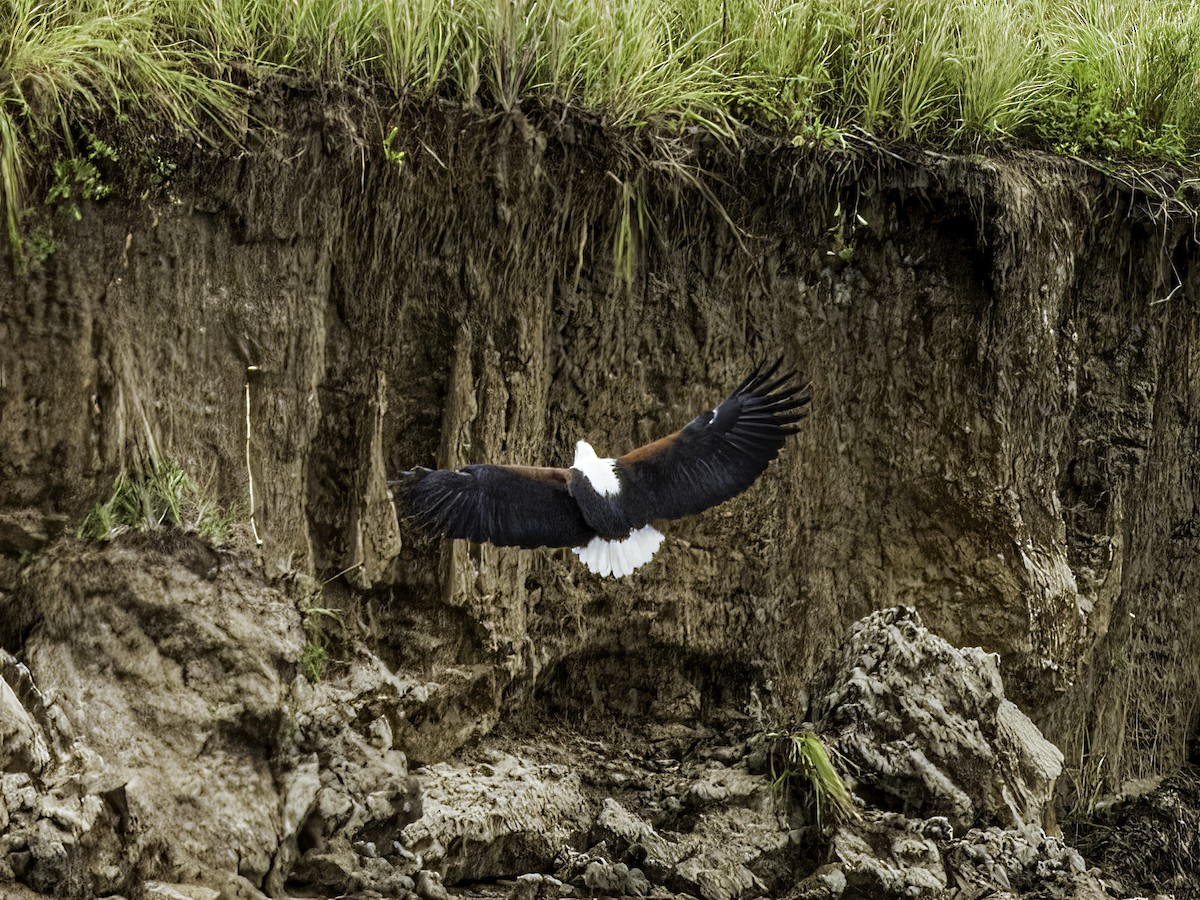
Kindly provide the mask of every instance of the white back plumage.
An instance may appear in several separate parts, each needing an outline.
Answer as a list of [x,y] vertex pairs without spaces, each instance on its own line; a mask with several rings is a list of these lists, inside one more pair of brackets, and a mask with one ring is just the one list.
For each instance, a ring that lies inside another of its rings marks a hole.
[[572,467],[580,471],[588,480],[597,493],[604,497],[614,496],[620,493],[620,485],[616,472],[616,460],[611,458],[599,458],[590,444],[582,440],[576,442],[575,455]]

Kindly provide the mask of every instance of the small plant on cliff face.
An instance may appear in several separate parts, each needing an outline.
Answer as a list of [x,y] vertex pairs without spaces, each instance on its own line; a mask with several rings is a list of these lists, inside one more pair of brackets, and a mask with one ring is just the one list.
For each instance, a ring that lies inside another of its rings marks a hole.
[[399,128],[394,126],[390,131],[384,141],[383,147],[385,159],[390,163],[398,167],[402,167],[405,163],[406,155],[405,151],[396,149],[395,144],[399,132]]
[[77,221],[83,217],[77,201],[98,200],[111,194],[111,186],[105,182],[96,164],[101,159],[116,163],[118,157],[115,149],[92,133],[86,132],[88,147],[86,155],[73,155],[60,157],[53,163],[54,181],[45,199],[46,206],[58,206],[71,218]]
[[301,670],[308,681],[315,684],[322,681],[329,662],[329,657],[327,649],[319,638],[314,636],[320,634],[319,627],[310,628],[310,624],[316,620],[306,615],[304,621],[304,626],[306,641],[302,649],[299,665]]
[[848,151],[847,132],[835,126],[830,126],[818,120],[814,120],[804,125],[793,138],[791,142],[795,147],[813,146],[832,151]]
[[288,594],[295,599],[304,635],[304,641],[297,663],[299,671],[310,683],[316,684],[325,680],[331,667],[342,663],[350,645],[350,640],[345,613],[327,600],[325,594],[325,586],[348,570],[342,571],[321,583],[303,572],[292,570],[282,576],[289,586]]
[[217,546],[228,540],[235,512],[220,509],[179,465],[168,458],[160,457],[158,464],[147,473],[120,472],[114,481],[112,493],[108,500],[95,506],[78,529],[78,536],[102,541],[109,540],[127,531],[149,532],[162,528],[174,528],[184,532],[194,532]]
[[833,214],[832,223],[826,232],[832,244],[832,249],[826,251],[828,256],[835,257],[845,263],[852,261],[855,250],[855,237],[858,226],[868,226],[867,221],[855,210],[852,217],[845,213],[839,201]]
[[[860,815],[849,792],[835,766],[834,759],[844,764],[837,752],[826,746],[818,735],[806,731],[769,732],[766,737],[774,743],[771,759],[774,793],[781,799],[786,798],[797,784],[807,784],[814,802],[817,822],[821,825],[826,809],[836,817],[858,819]],[[782,770],[776,769],[776,756],[781,753],[783,757]]]
[[619,197],[616,209],[617,220],[613,235],[612,255],[615,267],[627,286],[632,284],[638,245],[643,241],[650,228],[650,218],[644,194],[633,182],[619,180]]
[[[336,661],[330,654],[335,644],[344,643],[346,624],[341,610],[322,605],[321,585],[312,583],[305,590],[298,603],[305,637],[305,641],[299,661],[300,670],[311,684],[323,681],[331,663]],[[333,634],[333,628],[337,629],[338,635]]]
[[55,222],[59,219],[82,220],[81,201],[95,201],[108,196],[113,189],[105,180],[96,163],[117,162],[117,152],[113,147],[85,129],[84,136],[88,150],[82,155],[72,151],[55,159],[50,167],[53,175],[41,208],[32,207],[18,211],[17,219],[22,233],[22,251],[27,262],[41,263],[56,251],[58,243],[55,237]]

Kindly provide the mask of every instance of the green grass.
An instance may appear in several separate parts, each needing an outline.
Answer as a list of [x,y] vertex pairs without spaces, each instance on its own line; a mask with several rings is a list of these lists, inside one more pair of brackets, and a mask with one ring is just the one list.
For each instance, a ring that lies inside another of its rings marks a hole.
[[317,606],[310,602],[300,604],[305,640],[299,662],[300,670],[311,683],[319,683],[324,679],[331,664],[338,661],[330,654],[333,646],[343,640],[332,633],[330,629],[336,626],[338,636],[345,634],[345,623],[340,611],[332,608]]
[[146,473],[121,472],[114,481],[112,493],[108,500],[95,506],[78,529],[78,536],[105,542],[127,531],[147,533],[167,528],[196,534],[218,546],[228,541],[236,513],[220,509],[181,467],[170,459],[159,456],[159,461]]
[[876,142],[908,140],[940,147],[977,149],[999,140],[1092,156],[1139,155],[1161,160],[1192,161],[1200,150],[1200,10],[1182,0],[567,0],[6,0],[0,8],[0,192],[9,239],[18,247],[24,209],[43,201],[39,166],[74,148],[85,128],[100,132],[104,123],[135,120],[170,134],[229,143],[245,125],[248,89],[279,72],[325,83],[354,82],[384,85],[399,102],[444,97],[481,110],[530,108],[587,110],[615,129],[654,128],[671,132],[695,125],[730,138],[749,125],[793,136],[860,136]]
[[319,583],[307,576],[294,573],[294,591],[305,637],[297,663],[300,671],[310,683],[316,684],[324,680],[332,667],[345,662],[338,654],[344,654],[349,645],[348,630],[345,616],[342,610],[326,605],[324,598],[324,587],[327,582]]
[[136,114],[164,127],[195,135],[210,127],[231,134],[240,108],[240,89],[213,74],[221,64],[216,50],[194,42],[177,42],[163,26],[165,13],[172,8],[171,0],[144,3],[95,0],[37,2],[33,0],[6,0],[0,8],[0,186],[6,230],[14,247],[19,246],[20,227],[30,170],[35,163],[55,158],[63,148],[72,156],[80,124]]
[[[778,797],[787,798],[799,786],[803,787],[814,804],[816,821],[823,825],[827,812],[841,819],[859,819],[860,814],[834,763],[835,757],[844,767],[844,763],[815,733],[804,731],[769,732],[766,736],[772,743],[772,761],[773,789]],[[774,761],[777,755],[782,755],[782,764],[777,767]]]

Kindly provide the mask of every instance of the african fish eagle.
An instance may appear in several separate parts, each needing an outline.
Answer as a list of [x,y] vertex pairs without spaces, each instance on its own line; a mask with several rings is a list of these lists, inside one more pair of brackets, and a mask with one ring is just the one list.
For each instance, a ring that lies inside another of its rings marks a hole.
[[406,480],[388,483],[403,486],[403,502],[408,515],[422,531],[451,538],[526,548],[570,546],[591,571],[602,576],[624,577],[652,559],[665,537],[649,523],[696,514],[733,497],[749,487],[777,455],[798,422],[807,416],[811,386],[797,382],[795,371],[776,377],[781,360],[766,369],[762,363],[715,409],[703,412],[680,430],[616,458],[599,458],[590,443],[578,440],[571,468],[478,464],[454,470],[420,468],[404,473]]

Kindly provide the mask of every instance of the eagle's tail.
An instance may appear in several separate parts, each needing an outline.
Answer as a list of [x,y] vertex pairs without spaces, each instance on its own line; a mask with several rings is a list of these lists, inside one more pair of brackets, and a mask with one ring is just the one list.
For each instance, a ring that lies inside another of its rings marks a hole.
[[651,560],[664,540],[664,535],[651,526],[647,525],[634,531],[625,539],[617,541],[606,540],[598,536],[594,538],[586,545],[572,550],[591,571],[602,576],[624,577]]

